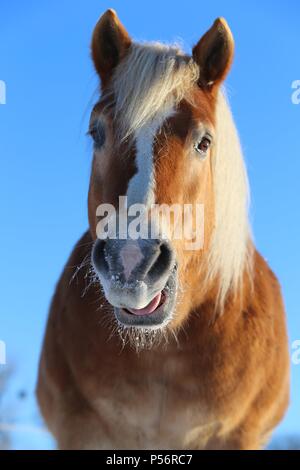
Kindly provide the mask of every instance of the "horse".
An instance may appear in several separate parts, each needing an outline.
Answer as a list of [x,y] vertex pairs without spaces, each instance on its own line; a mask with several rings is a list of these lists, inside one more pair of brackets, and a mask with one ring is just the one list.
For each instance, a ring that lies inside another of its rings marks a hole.
[[[88,198],[88,229],[77,243],[62,273],[52,300],[40,361],[37,385],[37,397],[43,418],[61,449],[259,449],[265,446],[273,430],[283,417],[289,403],[289,356],[284,305],[278,280],[255,247],[249,221],[249,192],[246,168],[238,135],[223,85],[233,60],[234,40],[225,18],[218,18],[187,55],[178,45],[134,42],[114,11],[110,9],[101,16],[94,29],[91,42],[91,55],[99,81],[99,97],[91,113],[89,129],[94,148]],[[185,238],[172,236],[182,220],[153,209],[162,205],[169,207],[174,204],[181,207],[201,205],[204,214],[200,222],[193,211],[188,219],[192,229]],[[197,223],[202,233],[201,243],[193,245]],[[132,207],[141,207],[138,224]],[[106,216],[109,208],[115,209],[115,215]],[[138,232],[143,221],[147,231]],[[129,225],[134,223],[136,230],[129,230]]]

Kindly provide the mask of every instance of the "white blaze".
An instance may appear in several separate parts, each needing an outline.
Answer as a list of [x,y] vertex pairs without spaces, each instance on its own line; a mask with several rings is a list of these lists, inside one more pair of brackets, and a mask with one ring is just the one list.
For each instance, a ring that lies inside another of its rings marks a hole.
[[155,188],[154,162],[153,159],[153,148],[156,135],[165,120],[173,114],[174,112],[173,106],[169,106],[162,111],[153,119],[151,123],[144,126],[135,132],[136,149],[136,160],[137,172],[130,181],[127,192],[128,200],[128,207],[133,204],[143,204],[148,207],[155,202],[154,194]]

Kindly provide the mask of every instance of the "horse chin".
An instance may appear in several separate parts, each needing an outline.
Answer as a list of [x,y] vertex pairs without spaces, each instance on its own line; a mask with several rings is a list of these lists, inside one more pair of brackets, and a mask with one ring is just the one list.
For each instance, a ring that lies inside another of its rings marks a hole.
[[125,308],[114,307],[114,313],[119,325],[124,329],[144,330],[149,333],[164,329],[171,320],[172,319],[176,301],[178,280],[177,279],[177,268],[175,265],[170,275],[165,286],[161,292],[161,300],[158,306],[152,313],[140,315],[131,313],[130,311]]

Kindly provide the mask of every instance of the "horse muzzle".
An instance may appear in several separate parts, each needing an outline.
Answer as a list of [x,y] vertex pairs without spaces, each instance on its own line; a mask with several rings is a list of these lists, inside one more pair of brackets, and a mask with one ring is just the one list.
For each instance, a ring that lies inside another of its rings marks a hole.
[[129,239],[123,240],[110,238],[103,240],[98,239],[95,243],[92,252],[92,263],[96,273],[102,285],[106,299],[114,308],[116,318],[124,326],[131,327],[160,328],[170,321],[174,307],[177,290],[177,267],[174,253],[169,243],[162,239],[139,239],[135,240]]

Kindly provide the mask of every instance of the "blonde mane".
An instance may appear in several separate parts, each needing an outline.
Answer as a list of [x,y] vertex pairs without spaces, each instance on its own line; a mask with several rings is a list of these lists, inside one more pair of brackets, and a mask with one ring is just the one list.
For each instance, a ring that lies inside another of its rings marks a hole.
[[[216,305],[222,309],[229,291],[236,293],[242,288],[242,278],[246,269],[251,275],[252,246],[248,215],[249,192],[247,174],[236,128],[224,92],[220,91],[217,102],[216,115],[216,142],[211,156],[215,197],[215,228],[209,249],[206,278],[208,283],[218,279],[219,290]],[[186,55],[176,46],[167,46],[159,43],[134,44],[127,56],[116,69],[109,92],[112,96],[114,101],[115,117],[118,123],[118,128],[123,138],[127,137],[148,124],[155,118],[156,114],[172,103],[176,105],[184,98],[189,100],[189,92],[199,77],[199,67],[190,56]]]
[[164,45],[160,43],[140,44],[133,43],[127,57],[118,65],[109,93],[113,95],[114,102],[115,116],[118,122],[118,128],[123,139],[127,137],[149,123],[160,112],[171,104],[176,106],[184,97],[188,97],[190,90],[199,77],[199,68],[190,57],[183,53],[179,47]]
[[215,228],[209,249],[207,279],[219,278],[219,290],[217,302],[222,310],[227,294],[230,290],[236,294],[242,289],[243,274],[246,270],[251,280],[252,276],[252,265],[253,251],[252,238],[248,215],[249,203],[249,184],[244,160],[236,127],[224,91],[219,91],[216,112],[216,140],[212,160],[215,200]]

